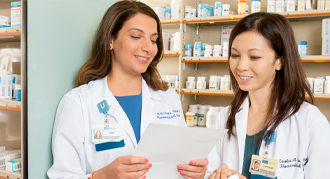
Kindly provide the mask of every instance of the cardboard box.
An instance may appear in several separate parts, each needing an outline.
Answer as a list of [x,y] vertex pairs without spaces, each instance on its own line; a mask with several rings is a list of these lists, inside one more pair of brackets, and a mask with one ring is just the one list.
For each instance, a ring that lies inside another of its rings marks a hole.
[[11,21],[10,17],[5,16],[1,16],[0,14],[0,28],[5,27],[10,27],[11,25]]

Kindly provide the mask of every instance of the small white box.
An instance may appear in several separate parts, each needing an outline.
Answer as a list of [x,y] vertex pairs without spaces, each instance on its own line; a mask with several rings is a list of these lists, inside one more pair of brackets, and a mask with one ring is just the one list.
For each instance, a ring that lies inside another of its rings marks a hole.
[[223,42],[229,42],[229,38],[232,30],[234,27],[235,26],[222,26],[221,35],[221,39],[220,43],[222,44],[219,44],[223,46]]
[[330,36],[330,18],[326,18],[328,19],[322,19],[322,38],[328,36]]
[[12,172],[16,172],[21,170],[21,159],[17,158],[18,159],[9,160],[11,161],[6,161],[6,171]]
[[3,167],[7,166],[6,165],[6,161],[9,161],[17,158],[21,158],[21,150],[5,150],[7,151],[0,152],[0,168]]
[[1,16],[0,14],[0,28],[5,27],[10,27],[11,25],[11,21],[10,17],[5,16]]
[[163,39],[163,47],[164,51],[170,51],[170,39],[172,35],[172,33],[168,33],[164,32],[162,33]]
[[330,36],[326,36],[328,37],[322,37],[322,55],[330,55]]

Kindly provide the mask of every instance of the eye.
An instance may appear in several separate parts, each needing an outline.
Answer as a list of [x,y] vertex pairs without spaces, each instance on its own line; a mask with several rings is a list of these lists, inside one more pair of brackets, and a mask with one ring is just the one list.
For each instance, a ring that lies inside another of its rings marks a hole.
[[156,44],[158,42],[155,40],[151,40],[152,44]]
[[132,39],[140,39],[140,37],[138,36],[131,36]]
[[257,60],[262,57],[256,56],[251,56],[250,58],[253,60]]
[[231,54],[231,57],[234,58],[240,57],[238,56],[240,55],[235,54]]

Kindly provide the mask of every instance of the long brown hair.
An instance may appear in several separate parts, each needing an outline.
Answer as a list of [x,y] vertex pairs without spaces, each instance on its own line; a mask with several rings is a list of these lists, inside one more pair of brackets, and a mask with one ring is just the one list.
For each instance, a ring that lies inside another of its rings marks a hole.
[[84,65],[79,70],[77,78],[76,87],[87,83],[93,80],[99,79],[104,77],[110,73],[112,66],[112,57],[110,49],[110,41],[112,37],[116,39],[124,23],[138,13],[141,13],[147,15],[156,20],[157,26],[158,38],[156,42],[158,51],[152,62],[151,62],[146,71],[147,72],[142,73],[142,76],[148,85],[154,90],[162,90],[164,91],[168,89],[167,83],[161,80],[161,77],[158,71],[157,66],[161,60],[163,55],[163,45],[161,23],[157,15],[150,7],[143,3],[133,0],[122,0],[124,1],[119,1],[112,5],[107,11],[103,17],[97,30],[94,39],[91,51],[91,55]]
[[[251,31],[259,33],[268,41],[269,45],[275,52],[275,59],[281,58],[282,68],[276,72],[275,77],[272,83],[272,87],[266,116],[269,121],[259,134],[259,139],[262,139],[265,132],[268,128],[270,128],[269,132],[263,138],[269,139],[279,124],[297,112],[304,101],[306,101],[312,104],[314,101],[313,96],[306,77],[298,51],[292,28],[288,20],[283,15],[261,12],[249,15],[240,20],[236,26],[232,30],[229,41],[229,51],[228,62],[230,61],[232,42],[238,35],[244,32]],[[235,96],[230,106],[230,113],[225,127],[228,128],[229,139],[233,135],[235,136],[233,129],[235,126],[235,114],[240,111],[241,106],[245,99],[248,95],[248,91],[242,91],[239,86],[231,70],[229,70],[232,85]],[[310,101],[305,100],[305,92],[310,97]]]

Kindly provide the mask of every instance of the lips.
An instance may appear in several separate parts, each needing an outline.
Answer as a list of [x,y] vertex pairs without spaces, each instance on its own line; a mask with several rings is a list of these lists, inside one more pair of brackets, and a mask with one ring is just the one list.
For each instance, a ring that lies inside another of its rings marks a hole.
[[248,80],[252,78],[252,76],[248,76],[238,75],[239,78],[243,80]]
[[134,55],[135,57],[143,61],[146,61],[150,58],[140,56]]

